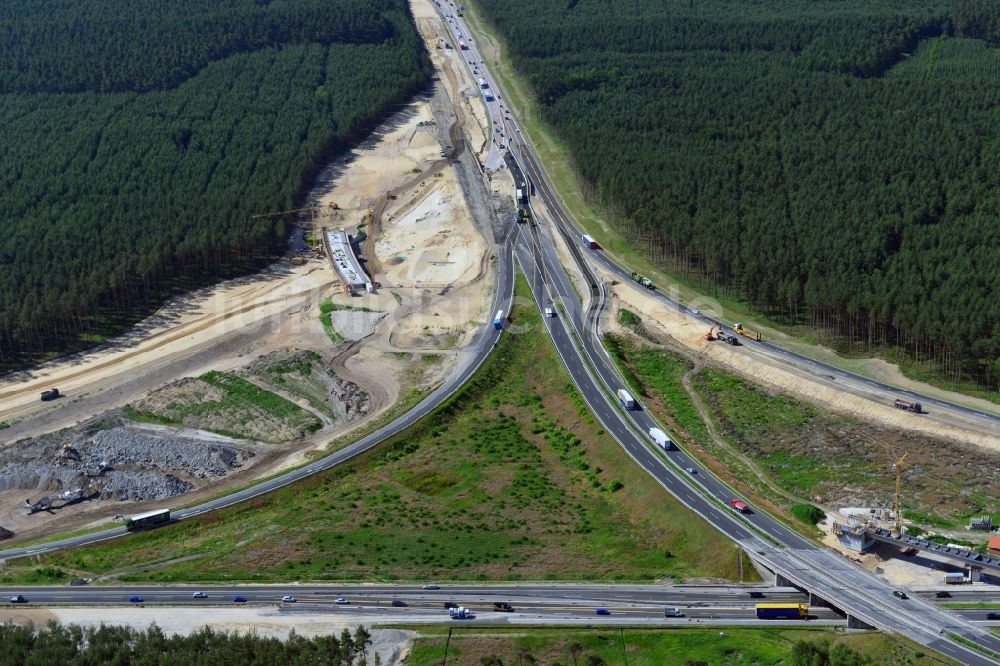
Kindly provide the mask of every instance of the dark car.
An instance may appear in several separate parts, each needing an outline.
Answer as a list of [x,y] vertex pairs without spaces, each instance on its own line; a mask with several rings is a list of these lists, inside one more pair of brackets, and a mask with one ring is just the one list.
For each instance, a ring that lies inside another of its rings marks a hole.
[[397,599],[393,599],[391,603],[392,607],[405,607],[408,605],[405,601]]
[[905,593],[905,592],[898,590],[894,590],[892,594],[896,597],[903,600],[908,599],[908,597]]
[[1000,620],[1000,612],[988,612],[986,616],[987,620]]
[[595,609],[596,616],[597,615],[610,615],[611,613],[609,609],[604,607],[600,607]]
[[27,603],[28,601],[25,596],[18,594],[20,595],[10,596],[10,603]]
[[131,596],[128,600],[132,603],[143,603],[143,597],[139,596]]
[[938,598],[951,598],[952,596],[950,592],[944,591],[939,591],[935,593],[935,597]]
[[764,593],[757,591],[753,591],[749,593],[750,598],[763,598],[765,597]]
[[238,595],[233,598],[233,602],[236,603],[243,603],[247,602],[247,599],[243,596]]
[[443,607],[446,609],[458,608],[459,606],[456,602],[447,601],[443,603]]

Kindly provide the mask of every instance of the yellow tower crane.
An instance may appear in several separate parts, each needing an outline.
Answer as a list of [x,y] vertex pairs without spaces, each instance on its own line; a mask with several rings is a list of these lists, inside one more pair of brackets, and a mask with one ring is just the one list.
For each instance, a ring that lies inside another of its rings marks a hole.
[[904,452],[901,458],[893,463],[893,469],[896,474],[895,505],[895,529],[897,537],[902,534],[901,527],[901,492],[903,464],[909,452]]

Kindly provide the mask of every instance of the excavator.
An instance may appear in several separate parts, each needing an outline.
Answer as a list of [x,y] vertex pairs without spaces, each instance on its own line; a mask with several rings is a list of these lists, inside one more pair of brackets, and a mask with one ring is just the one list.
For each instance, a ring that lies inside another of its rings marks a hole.
[[713,325],[705,335],[705,341],[714,341],[718,339],[716,331],[719,327],[718,325]]

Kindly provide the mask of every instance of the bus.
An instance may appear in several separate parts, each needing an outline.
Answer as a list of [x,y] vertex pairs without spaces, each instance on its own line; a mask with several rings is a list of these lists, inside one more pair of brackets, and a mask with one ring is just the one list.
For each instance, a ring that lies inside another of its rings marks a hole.
[[757,619],[806,619],[808,616],[808,605],[804,604],[786,603],[760,603],[755,606]]
[[125,526],[128,532],[155,527],[166,523],[170,521],[171,517],[169,509],[161,509],[137,515],[126,519]]

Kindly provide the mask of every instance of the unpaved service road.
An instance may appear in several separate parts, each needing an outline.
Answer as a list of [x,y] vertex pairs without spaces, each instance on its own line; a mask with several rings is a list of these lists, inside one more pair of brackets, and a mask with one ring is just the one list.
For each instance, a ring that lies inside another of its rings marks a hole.
[[[230,281],[175,298],[128,333],[104,346],[55,360],[30,371],[12,374],[0,379],[0,420],[14,424],[0,432],[3,443],[73,425],[81,420],[120,405],[168,381],[186,375],[197,375],[211,369],[227,369],[246,362],[240,351],[254,341],[278,329],[288,316],[314,305],[333,278],[323,262],[315,260],[297,268],[282,262],[259,274]],[[40,402],[38,393],[54,386],[65,396],[52,402]]]

